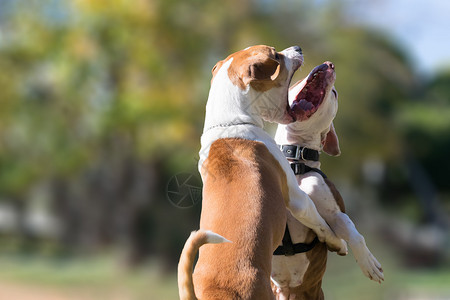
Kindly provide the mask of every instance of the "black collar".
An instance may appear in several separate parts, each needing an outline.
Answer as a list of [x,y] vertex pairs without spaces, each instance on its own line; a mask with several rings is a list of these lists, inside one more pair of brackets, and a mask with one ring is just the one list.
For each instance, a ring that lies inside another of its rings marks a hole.
[[312,168],[299,161],[303,161],[307,160],[312,161],[319,161],[319,151],[296,145],[279,145],[280,149],[286,157],[288,159],[294,160],[295,161],[290,161],[290,165],[295,175],[302,175],[308,172],[313,171],[318,173],[324,178],[328,178],[321,170],[316,168]]
[[301,147],[296,145],[281,145],[279,146],[281,150],[286,157],[286,158],[294,160],[302,160],[319,161],[319,151],[311,149],[305,147]]

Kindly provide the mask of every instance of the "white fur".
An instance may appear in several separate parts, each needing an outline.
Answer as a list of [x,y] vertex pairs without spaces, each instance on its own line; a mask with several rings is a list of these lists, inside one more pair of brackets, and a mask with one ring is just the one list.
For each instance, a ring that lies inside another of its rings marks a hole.
[[204,231],[206,232],[207,239],[207,243],[215,244],[226,243],[233,243],[220,235],[209,230]]
[[[315,172],[310,172],[303,175],[297,175],[297,181],[300,188],[311,197],[321,215],[339,237],[347,241],[363,273],[372,280],[379,282],[384,279],[380,264],[367,248],[363,238],[359,233],[350,219],[346,214],[341,212],[330,190],[321,175]],[[321,141],[327,133],[339,107],[331,87],[326,91],[323,103],[316,112],[307,120],[286,125],[279,125],[276,134],[275,139],[278,144],[294,144],[321,151],[322,147]],[[280,256],[273,256],[272,265],[272,280],[278,287],[281,299],[290,293],[288,287],[298,286],[303,281],[303,277],[310,263],[306,257],[306,253],[301,253],[290,257]],[[310,242],[311,236],[307,242],[307,237],[311,230],[289,216],[287,220],[293,243]],[[289,99],[294,99],[305,83],[301,83],[291,90]],[[305,161],[306,165],[315,168],[320,168],[320,162]]]
[[273,122],[285,122],[288,88],[292,75],[302,62],[301,55],[289,47],[282,53],[285,58],[285,65],[289,73],[286,82],[280,87],[270,89],[264,92],[259,92],[248,86],[246,90],[242,90],[231,82],[228,76],[228,69],[231,63],[231,59],[222,65],[213,79],[206,108],[205,124],[201,142],[200,158],[198,166],[203,179],[208,175],[208,170],[203,168],[203,162],[208,157],[210,146],[216,140],[222,138],[240,138],[262,142],[280,164],[286,174],[290,200],[288,208],[296,218],[315,232],[320,240],[328,243],[335,248],[343,249],[346,247],[341,240],[337,238],[323,219],[318,213],[311,199],[302,191],[298,187],[297,181],[287,161],[275,142],[263,129],[263,119]]

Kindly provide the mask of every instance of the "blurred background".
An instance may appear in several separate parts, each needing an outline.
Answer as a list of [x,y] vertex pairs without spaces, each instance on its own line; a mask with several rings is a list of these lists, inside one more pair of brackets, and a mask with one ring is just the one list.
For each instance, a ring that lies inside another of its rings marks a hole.
[[[201,205],[201,183],[197,169],[198,154],[212,67],[231,53],[255,44],[272,45],[279,51],[292,45],[301,45],[306,62],[293,81],[301,79],[317,64],[329,59],[336,64],[340,108],[335,123],[342,152],[339,158],[322,157],[322,167],[344,196],[349,214],[384,268],[385,281],[381,286],[364,277],[351,254],[343,258],[330,253],[324,288],[326,299],[450,299],[450,239],[449,230],[450,196],[450,40],[448,35],[450,4],[437,0],[316,0],[312,1],[238,0],[223,1],[181,0],[38,1],[0,0],[0,299],[177,299],[176,266],[182,247],[190,231],[198,228]],[[267,124],[266,129],[274,134],[274,124]]]

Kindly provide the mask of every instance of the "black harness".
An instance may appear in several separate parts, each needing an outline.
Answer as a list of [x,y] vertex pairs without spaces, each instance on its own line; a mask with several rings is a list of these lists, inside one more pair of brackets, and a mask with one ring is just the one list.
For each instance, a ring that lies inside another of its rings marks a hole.
[[291,169],[292,169],[295,175],[301,175],[307,173],[311,171],[318,173],[324,178],[328,178],[327,177],[321,170],[316,168],[312,168],[308,166],[303,163],[297,162],[290,162]]
[[[304,160],[319,161],[319,153],[318,151],[294,145],[281,145],[280,148],[284,155],[289,159],[294,160],[290,162],[291,169],[292,169],[295,175],[301,175],[311,171],[319,173],[324,179],[328,177],[319,169],[310,167],[299,161],[306,161]],[[282,245],[280,246],[274,251],[273,255],[279,255],[292,256],[298,253],[304,253],[310,251],[319,242],[317,236],[315,238],[312,242],[308,244],[304,243],[293,243],[290,235],[288,225],[286,224],[285,234],[282,240]]]
[[282,241],[282,245],[277,248],[274,252],[273,255],[277,255],[292,256],[298,253],[302,253],[307,252],[314,248],[314,247],[317,243],[319,241],[316,235],[315,239],[309,244],[303,243],[299,243],[293,244],[289,231],[287,224],[286,223],[286,227],[284,236]]

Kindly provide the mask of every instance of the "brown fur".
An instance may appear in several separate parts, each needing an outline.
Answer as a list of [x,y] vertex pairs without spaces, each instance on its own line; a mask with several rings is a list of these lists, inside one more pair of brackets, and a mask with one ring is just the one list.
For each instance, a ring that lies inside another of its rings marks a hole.
[[180,299],[187,300],[195,300],[195,296],[191,272],[192,274],[192,267],[194,263],[195,256],[201,246],[207,243],[207,235],[205,231],[200,230],[192,233],[186,242],[181,254],[180,259],[178,266],[178,282]]
[[288,192],[286,177],[280,165],[268,150],[265,145],[259,142],[241,139],[228,138],[215,141],[211,146],[208,158],[204,163],[204,182],[202,210],[200,228],[214,231],[233,242],[229,244],[205,245],[200,248],[199,259],[194,272],[194,286],[197,297],[201,299],[274,299],[270,286],[271,261],[272,253],[281,241],[286,223],[286,208],[285,204],[288,199]]
[[225,61],[223,60],[221,61],[219,61],[213,68],[211,72],[212,72],[212,76],[211,83],[211,85],[213,81],[215,76],[216,76],[217,72],[219,71],[221,66],[222,66]]
[[332,156],[336,156],[340,155],[341,151],[340,152],[339,142],[333,123],[330,125],[330,129],[329,131],[326,135],[324,140],[322,141],[323,143],[323,151]]
[[[324,294],[321,286],[322,284],[322,279],[326,270],[327,254],[328,251],[325,243],[318,243],[314,248],[306,253],[306,255],[310,263],[306,272],[305,271],[304,280],[302,284],[296,287],[290,288],[290,299],[301,300],[324,300]],[[276,300],[280,298],[280,296],[277,292],[277,288],[275,284],[271,283],[273,292],[276,296]]]
[[303,283],[299,286],[290,289],[290,295],[296,295],[295,300],[324,300],[324,295],[321,286],[323,277],[326,269],[327,255],[327,246],[323,243],[318,243],[312,250],[307,252],[306,255],[310,263],[310,264],[305,274]]
[[275,87],[279,86],[286,81],[287,75],[287,71],[284,65],[284,60],[281,53],[278,53],[278,58],[276,57],[277,53],[274,48],[262,45],[254,46],[244,50],[239,51],[229,56],[224,60],[217,63],[212,70],[213,78],[224,62],[232,58],[234,58],[228,70],[228,75],[231,81],[242,89],[244,90],[250,83],[253,89],[263,92]]
[[343,199],[341,195],[335,186],[333,182],[331,182],[328,178],[324,178],[325,182],[328,186],[335,200],[341,211],[341,212],[345,213],[345,204]]

